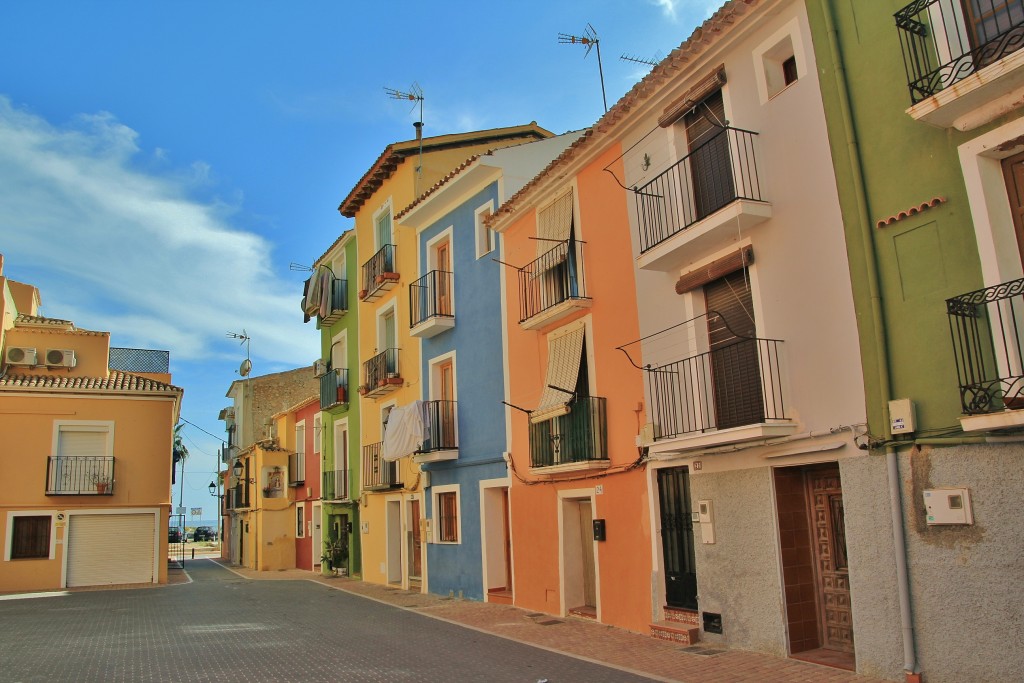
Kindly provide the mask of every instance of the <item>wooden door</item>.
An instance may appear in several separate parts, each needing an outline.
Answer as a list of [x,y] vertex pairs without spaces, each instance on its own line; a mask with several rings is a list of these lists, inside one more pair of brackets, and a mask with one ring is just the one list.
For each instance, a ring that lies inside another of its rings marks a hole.
[[436,315],[450,316],[452,314],[450,284],[451,263],[450,248],[450,242],[444,241],[435,249],[436,271],[435,275],[436,299],[438,308]]
[[411,549],[410,568],[411,566],[410,578],[417,579],[421,578],[422,566],[422,537],[420,525],[420,503],[418,499],[415,499],[410,502],[410,521]]
[[715,408],[716,428],[722,429],[764,422],[764,398],[760,374],[759,353],[749,280],[745,270],[740,270],[705,285],[704,289],[707,311],[718,315],[708,315],[709,350]]
[[1002,166],[1014,228],[1019,255],[1024,263],[1024,152],[1007,158],[1002,161]]
[[691,504],[687,467],[661,469],[657,470],[666,597],[667,606],[693,610],[697,610],[697,587]]
[[441,448],[454,447],[456,443],[455,436],[454,383],[453,364],[450,360],[442,363],[438,366],[439,388],[438,421],[439,433],[439,444]]
[[806,474],[810,519],[821,620],[821,642],[823,647],[850,653],[854,652],[854,640],[847,551],[845,535],[845,521],[842,490],[838,466],[825,469],[808,470]]
[[735,195],[728,135],[725,125],[724,101],[720,89],[700,103],[683,117],[689,154],[689,172],[692,188],[694,220],[699,220],[713,213],[735,199]]

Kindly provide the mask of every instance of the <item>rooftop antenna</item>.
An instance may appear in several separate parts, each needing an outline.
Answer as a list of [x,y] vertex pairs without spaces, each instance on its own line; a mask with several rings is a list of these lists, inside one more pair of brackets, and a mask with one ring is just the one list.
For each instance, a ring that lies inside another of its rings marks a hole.
[[647,59],[624,53],[620,56],[620,60],[635,63],[647,65],[653,68],[662,60],[659,54],[655,54],[652,58]]
[[586,46],[585,58],[589,55],[590,51],[595,47],[597,48],[597,56],[602,93],[603,104],[605,113],[608,111],[603,74],[603,70],[599,42],[600,42],[595,30],[589,22],[582,36],[562,33],[558,34],[558,42],[561,44],[580,44]]
[[295,262],[291,262],[289,265],[289,270],[291,271],[310,272],[314,272],[315,269],[311,266],[309,266]]
[[246,348],[246,358],[240,365],[238,372],[242,377],[247,377],[251,371],[252,365],[250,358],[250,348],[249,346],[251,339],[247,334],[246,330],[244,328],[241,334],[230,332],[226,334],[227,337],[235,339],[239,339],[241,344],[245,344]]
[[388,97],[399,100],[407,100],[413,102],[413,108],[415,108],[417,101],[419,106],[419,120],[413,123],[416,130],[416,138],[419,144],[419,160],[416,170],[417,180],[422,179],[423,161],[423,145],[422,138],[424,93],[418,83],[414,82],[411,86],[408,91],[401,91],[396,89],[385,87],[384,90]]

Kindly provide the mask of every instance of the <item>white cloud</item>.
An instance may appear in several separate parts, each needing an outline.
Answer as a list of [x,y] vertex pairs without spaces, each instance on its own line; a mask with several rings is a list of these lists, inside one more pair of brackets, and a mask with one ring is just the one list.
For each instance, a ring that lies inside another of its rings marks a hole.
[[677,19],[676,8],[679,0],[651,0],[653,4],[661,9],[666,17],[673,21]]
[[[212,170],[202,161],[158,175],[132,163],[141,153],[137,133],[107,113],[81,116],[60,128],[29,112],[13,107],[9,99],[0,95],[0,251],[4,252],[8,276],[21,267],[37,275],[31,283],[40,287],[45,315],[73,319],[80,327],[112,331],[114,344],[168,349],[178,361],[238,357],[237,343],[226,339],[224,332],[245,329],[253,336],[253,354],[273,362],[307,364],[317,351],[317,333],[302,323],[297,301],[301,295],[293,278],[279,279],[270,267],[271,244],[258,235],[238,229],[227,221],[239,208],[189,197],[188,188],[208,182]],[[155,150],[156,157],[166,159],[163,150]]]

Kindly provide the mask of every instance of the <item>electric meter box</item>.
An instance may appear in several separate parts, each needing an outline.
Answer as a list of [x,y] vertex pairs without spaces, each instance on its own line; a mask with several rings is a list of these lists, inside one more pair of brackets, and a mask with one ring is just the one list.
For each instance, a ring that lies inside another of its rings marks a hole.
[[915,431],[915,414],[913,400],[904,398],[889,401],[890,426],[891,432],[894,435],[907,433],[911,433]]
[[926,510],[926,520],[928,525],[973,525],[973,519],[969,490],[965,488],[942,488],[926,490],[923,493]]

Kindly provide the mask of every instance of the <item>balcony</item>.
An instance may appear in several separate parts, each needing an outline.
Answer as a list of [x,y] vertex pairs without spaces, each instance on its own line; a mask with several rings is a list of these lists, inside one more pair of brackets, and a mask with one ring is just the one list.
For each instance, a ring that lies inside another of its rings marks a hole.
[[320,377],[320,410],[328,410],[340,406],[347,406],[349,402],[348,373],[348,368],[332,369]]
[[529,425],[529,435],[531,468],[558,468],[554,471],[608,467],[606,398],[578,396],[570,404],[568,414]]
[[565,317],[578,309],[591,307],[592,300],[587,296],[584,272],[583,249],[584,241],[568,240],[559,244],[519,270],[520,326],[526,330],[539,329]]
[[326,325],[330,325],[339,320],[348,312],[348,293],[347,280],[343,279],[331,279],[330,309],[328,314],[320,318],[319,322],[320,326]]
[[306,477],[305,456],[305,452],[289,453],[288,476],[288,486],[295,487],[305,484]]
[[1024,426],[1024,384],[1024,278],[947,299],[947,311],[957,372],[962,411],[961,426],[966,431],[1008,428]]
[[248,486],[244,483],[240,483],[235,486],[227,489],[227,508],[233,510],[248,509],[250,506],[250,502]]
[[901,44],[912,105],[908,112],[914,118],[938,126],[969,130],[985,123],[1017,106],[1024,86],[1024,51],[1018,51],[1024,44],[1024,0],[916,0],[894,14]]
[[419,450],[413,456],[413,461],[417,463],[425,463],[458,459],[457,419],[457,402],[446,400],[433,400],[424,402],[425,431],[427,435]]
[[114,495],[114,456],[49,456],[47,464],[46,495]]
[[666,272],[679,269],[694,253],[706,253],[725,246],[734,239],[738,230],[745,230],[772,217],[771,206],[763,200],[754,150],[755,133],[725,126],[671,167],[634,192],[638,222],[640,254],[637,260],[640,268]]
[[378,398],[386,395],[400,388],[405,381],[401,376],[399,366],[399,350],[395,348],[389,348],[363,363],[364,381],[359,390],[360,394],[368,398]]
[[384,246],[366,262],[362,266],[362,288],[358,294],[361,301],[371,302],[377,300],[396,285],[399,279],[399,274],[396,270],[397,266],[395,245],[389,244]]
[[331,470],[323,472],[322,499],[326,501],[344,501],[349,500],[350,495],[348,485],[348,470]]
[[655,426],[653,452],[678,452],[690,449],[788,435],[797,427],[787,416],[783,398],[779,351],[783,341],[757,338],[741,338],[718,348],[648,370],[651,413]]
[[454,326],[452,272],[433,270],[410,285],[409,293],[410,313],[410,334],[415,337],[430,338]]
[[363,446],[362,473],[362,488],[366,490],[384,490],[401,487],[403,483],[399,480],[397,463],[382,460],[380,454],[383,441]]

